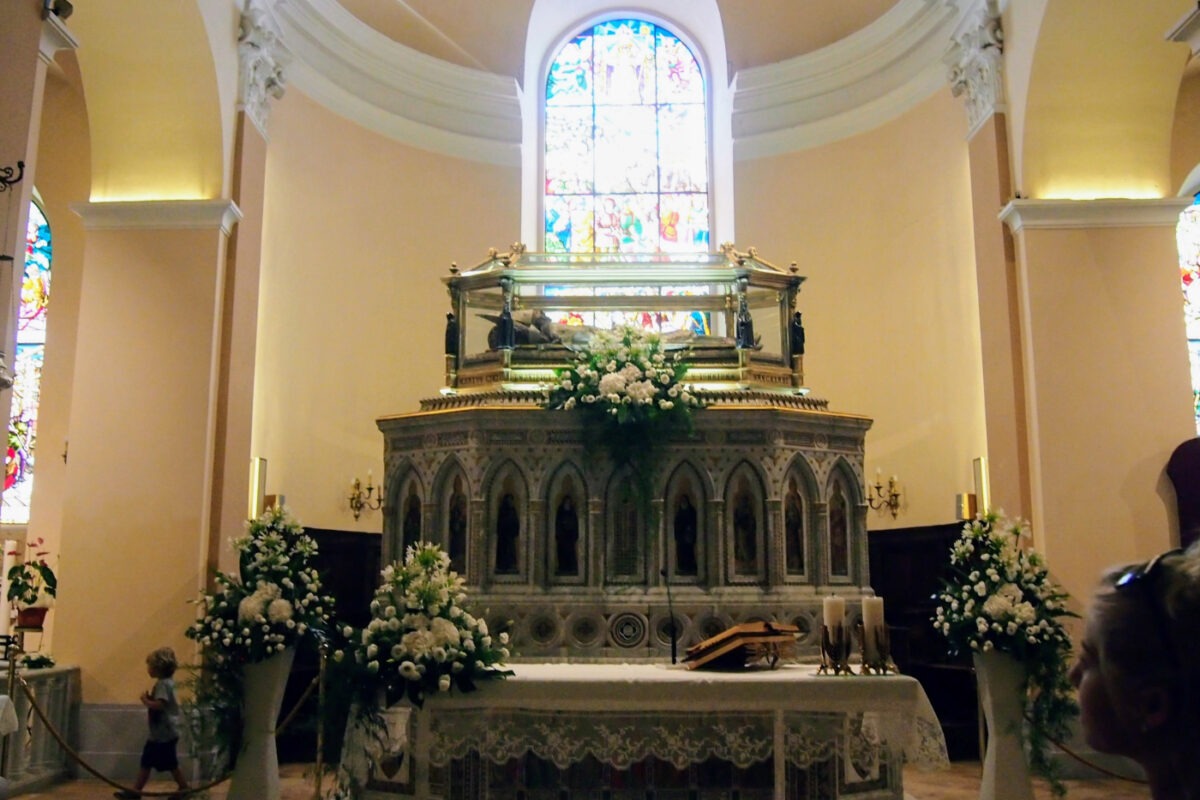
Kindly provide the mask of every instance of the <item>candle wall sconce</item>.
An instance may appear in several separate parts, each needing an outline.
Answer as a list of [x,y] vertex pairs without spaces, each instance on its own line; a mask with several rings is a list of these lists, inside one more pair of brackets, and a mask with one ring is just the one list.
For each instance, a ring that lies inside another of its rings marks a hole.
[[371,474],[369,472],[365,487],[357,477],[352,481],[351,490],[348,497],[349,506],[356,521],[366,511],[378,510],[382,508],[383,502],[383,488],[373,486]]
[[871,509],[878,511],[889,510],[893,518],[898,517],[901,501],[901,493],[896,475],[890,476],[886,488],[877,473],[876,481],[868,487],[868,503]]

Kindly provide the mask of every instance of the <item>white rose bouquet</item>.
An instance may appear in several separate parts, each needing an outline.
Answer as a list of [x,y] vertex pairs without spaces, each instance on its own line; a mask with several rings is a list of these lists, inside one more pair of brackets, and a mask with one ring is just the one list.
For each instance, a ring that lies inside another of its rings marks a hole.
[[347,626],[341,632],[348,642],[347,648],[335,651],[333,657],[338,663],[353,659],[352,668],[368,676],[360,680],[365,687],[382,687],[392,695],[403,695],[420,708],[426,695],[458,689],[465,692],[474,690],[478,681],[502,678],[512,674],[502,663],[509,656],[507,632],[492,637],[485,620],[465,610],[464,580],[450,569],[449,556],[436,545],[423,542],[409,548],[403,563],[395,563],[382,570],[382,582],[371,604],[372,619],[361,632]]
[[652,476],[655,443],[661,442],[672,432],[691,432],[693,411],[702,407],[702,402],[689,385],[683,382],[688,366],[678,353],[667,353],[658,334],[628,325],[609,331],[597,331],[586,346],[577,349],[576,363],[556,375],[557,383],[550,387],[547,404],[549,409],[576,410],[587,415],[585,430],[588,446],[602,444],[617,467],[628,465],[632,468],[639,488],[648,490]]
[[946,637],[952,656],[996,650],[1010,654],[1028,668],[1026,715],[1030,722],[1030,763],[1034,770],[1050,778],[1057,794],[1062,785],[1056,781],[1046,752],[1050,739],[1064,740],[1069,734],[1069,721],[1078,711],[1067,676],[1072,646],[1062,619],[1078,616],[1067,609],[1068,596],[1050,577],[1043,556],[1028,548],[1029,531],[1026,523],[989,512],[965,524],[950,552],[951,575],[936,598],[939,603],[932,621],[936,630]]
[[261,661],[293,645],[313,627],[325,627],[333,608],[333,598],[321,595],[321,578],[312,563],[317,553],[317,544],[281,507],[272,507],[256,520],[249,521],[246,535],[232,541],[239,556],[240,576],[217,572],[215,591],[202,595],[198,602],[203,615],[187,629],[186,635],[202,644],[206,661],[217,666],[234,666]]

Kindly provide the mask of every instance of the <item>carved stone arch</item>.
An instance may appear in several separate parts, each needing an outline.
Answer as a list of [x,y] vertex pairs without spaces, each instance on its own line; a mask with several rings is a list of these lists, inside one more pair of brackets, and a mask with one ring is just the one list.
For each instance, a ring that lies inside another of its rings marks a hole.
[[601,539],[604,543],[603,554],[604,582],[608,584],[631,584],[646,585],[649,568],[646,543],[649,530],[649,521],[640,506],[632,471],[627,467],[612,472],[605,490],[603,507],[605,511]]
[[545,571],[546,583],[560,585],[582,585],[588,583],[591,548],[588,483],[580,466],[568,459],[548,474],[544,498],[546,513],[542,531],[540,551],[546,555],[541,563]]
[[780,519],[782,576],[785,583],[810,583],[818,548],[816,543],[823,538],[816,535],[819,525],[818,500],[822,494],[818,477],[812,466],[802,453],[797,453],[789,461],[783,475],[780,491]]
[[741,461],[730,471],[724,487],[724,536],[726,579],[730,584],[763,584],[767,576],[767,543],[770,539],[768,517],[766,506],[767,493],[761,471],[748,461]]
[[450,454],[440,465],[434,483],[434,500],[429,538],[442,546],[451,557],[451,568],[462,576],[470,583],[478,583],[479,576],[471,569],[473,552],[478,546],[473,540],[476,526],[472,523],[471,504],[473,489],[467,467],[456,454]]
[[484,550],[487,580],[498,583],[522,583],[527,581],[534,555],[531,532],[540,529],[535,511],[542,505],[531,498],[527,476],[516,461],[505,458],[489,470],[484,482],[484,535],[477,538],[486,544]]
[[823,556],[826,580],[831,584],[853,584],[859,581],[865,558],[866,537],[862,495],[858,472],[844,457],[840,457],[833,463],[824,487],[824,514],[825,546]]
[[[420,503],[424,503],[428,496],[418,467],[411,459],[403,458],[388,464],[384,484],[385,488],[384,509],[384,533],[382,542],[381,555],[386,564],[403,558],[404,552],[403,542],[405,515],[404,499],[410,487],[415,489]],[[418,522],[424,522],[423,507]]]
[[668,476],[663,495],[662,532],[662,562],[667,570],[668,578],[675,583],[706,584],[709,576],[708,562],[710,553],[718,550],[708,522],[709,500],[712,496],[713,488],[707,474],[685,459],[678,463]]

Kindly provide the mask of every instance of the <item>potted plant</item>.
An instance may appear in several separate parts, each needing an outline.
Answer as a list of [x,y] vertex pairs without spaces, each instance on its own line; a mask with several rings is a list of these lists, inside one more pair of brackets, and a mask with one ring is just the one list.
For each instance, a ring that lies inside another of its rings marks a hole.
[[[41,628],[46,614],[56,597],[57,585],[56,575],[46,560],[49,551],[43,550],[44,540],[39,538],[27,543],[25,551],[25,560],[12,566],[6,575],[7,583],[6,597],[17,609],[17,627]],[[7,555],[19,555],[14,551]]]

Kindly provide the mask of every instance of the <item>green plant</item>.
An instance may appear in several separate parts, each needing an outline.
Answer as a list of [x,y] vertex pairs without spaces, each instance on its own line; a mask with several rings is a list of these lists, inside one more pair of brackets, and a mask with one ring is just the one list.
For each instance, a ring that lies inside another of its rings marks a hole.
[[1066,792],[1048,757],[1050,741],[1068,738],[1070,721],[1079,713],[1067,675],[1072,647],[1062,619],[1078,616],[1065,607],[1069,597],[1050,577],[1042,555],[1026,547],[1030,533],[1025,523],[989,512],[967,523],[950,551],[951,577],[945,580],[932,624],[947,639],[951,655],[997,650],[1011,655],[1027,667],[1026,716],[1029,722],[1030,768],[1049,779],[1057,797]]
[[[55,573],[45,559],[49,552],[42,549],[44,545],[43,539],[39,538],[26,543],[25,561],[13,565],[9,570],[6,577],[8,582],[7,599],[19,607],[49,606],[57,594],[57,579]],[[15,550],[7,555],[19,555]]]

